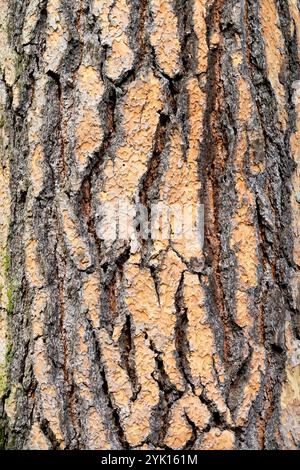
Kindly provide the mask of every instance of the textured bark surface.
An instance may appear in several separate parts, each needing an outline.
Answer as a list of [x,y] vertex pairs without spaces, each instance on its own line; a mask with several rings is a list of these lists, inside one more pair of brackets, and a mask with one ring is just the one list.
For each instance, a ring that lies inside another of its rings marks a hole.
[[[300,447],[300,240],[299,236],[300,204],[300,2],[291,0],[0,0],[0,273],[1,295],[0,326],[0,447],[20,449],[171,449],[295,449]],[[154,203],[205,205],[204,245],[187,246],[177,240],[143,242],[137,251],[129,240],[108,244],[100,238],[101,227],[111,222],[100,216],[102,205],[121,199],[138,201],[148,208]]]

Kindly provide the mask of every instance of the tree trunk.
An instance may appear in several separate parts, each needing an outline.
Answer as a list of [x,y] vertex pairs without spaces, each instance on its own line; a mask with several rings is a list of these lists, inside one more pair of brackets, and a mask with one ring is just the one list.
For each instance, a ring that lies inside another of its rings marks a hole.
[[[300,447],[300,362],[299,281],[300,149],[300,0],[4,0],[0,0],[0,243],[1,257],[0,280],[0,448],[26,449],[295,449]],[[204,226],[177,236],[178,213],[186,208],[199,215],[203,207]],[[128,233],[113,232],[121,216],[113,211],[122,205],[134,210]],[[153,236],[153,207],[175,208],[174,216],[165,218]],[[142,204],[151,230],[144,236],[137,205]]]

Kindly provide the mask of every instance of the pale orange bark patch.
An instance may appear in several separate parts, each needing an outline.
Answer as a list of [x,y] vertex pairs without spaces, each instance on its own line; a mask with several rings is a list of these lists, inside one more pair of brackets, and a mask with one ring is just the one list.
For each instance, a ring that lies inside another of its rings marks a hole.
[[[116,151],[115,159],[106,162],[103,174],[104,181],[102,190],[98,196],[98,201],[103,213],[101,224],[97,228],[99,236],[107,243],[107,235],[111,230],[114,218],[112,205],[121,204],[130,207],[138,193],[138,185],[147,168],[147,164],[150,158],[153,144],[153,139],[159,118],[159,112],[163,106],[160,81],[151,72],[143,73],[143,71],[129,87],[123,103],[123,115],[118,132],[121,144]],[[130,240],[134,236],[133,223],[128,222],[125,232],[119,235],[122,240]],[[112,242],[108,240],[109,247]]]
[[104,40],[108,40],[109,36],[109,26],[110,28],[109,13],[111,8],[115,0],[92,0],[91,5],[91,6],[93,13],[98,19],[101,25],[101,38]]
[[265,351],[264,346],[260,345],[253,345],[252,348],[253,348],[250,366],[251,373],[247,383],[246,384],[243,391],[243,399],[238,411],[236,422],[237,426],[241,426],[245,425],[247,421],[250,408],[252,404],[255,400],[257,396],[260,389],[262,377],[265,372]]
[[253,124],[249,125],[254,116],[259,114],[251,91],[250,83],[241,75],[242,71],[241,67],[244,63],[244,57],[242,51],[239,50],[232,54],[232,64],[236,71],[238,76],[237,85],[239,96],[238,120],[240,129],[239,134],[238,148],[236,156],[236,160],[235,164],[237,169],[241,172],[243,172],[244,159],[248,150],[249,154],[249,159],[251,174],[257,174],[263,172],[265,168],[265,162],[255,160],[255,150],[254,145],[260,145],[264,150],[264,137],[260,128],[253,128]]
[[103,137],[103,132],[100,120],[99,110],[98,108],[102,98],[104,90],[103,82],[100,78],[96,69],[90,65],[82,64],[78,71],[76,87],[77,106],[76,111],[75,134],[75,151],[76,167],[71,170],[76,173],[77,177],[72,179],[72,187],[78,189],[80,186],[82,176],[95,151],[100,148]]
[[134,56],[133,50],[132,50],[127,32],[130,22],[131,9],[128,0],[95,0],[93,3],[93,9],[101,26],[101,43],[108,46],[108,54],[105,66],[105,70],[106,74],[110,79],[115,80],[121,77],[126,71],[130,70],[133,64]]
[[193,435],[193,431],[186,419],[184,413],[182,409],[173,409],[169,423],[167,435],[165,439],[165,444],[169,447],[173,449],[183,449],[186,443]]
[[62,449],[64,445],[64,441],[61,430],[59,412],[58,399],[55,386],[53,384],[53,380],[51,376],[51,369],[48,360],[46,348],[42,338],[38,338],[35,342],[34,349],[34,353],[33,370],[38,383],[38,389],[40,396],[42,407],[43,417],[48,420],[49,425],[54,434],[56,439],[59,443]]
[[30,0],[26,8],[26,12],[24,21],[22,29],[22,43],[24,44],[28,44],[31,40],[33,36],[34,30],[38,21],[39,17],[38,12],[39,12],[38,7],[39,9],[39,0]]
[[201,226],[199,222],[199,194],[201,187],[198,172],[198,164],[203,131],[203,117],[205,106],[205,94],[201,91],[197,79],[189,79],[186,85],[189,101],[189,147],[186,162],[182,151],[182,140],[180,131],[174,131],[171,137],[169,149],[168,169],[163,177],[160,192],[160,200],[162,204],[169,208],[169,215],[166,220],[157,221],[156,233],[154,237],[154,243],[153,254],[167,248],[170,238],[174,248],[187,262],[192,258],[200,259],[202,252]]
[[187,333],[187,337],[190,353],[188,357],[193,382],[195,386],[197,394],[201,394],[203,387],[208,398],[214,401],[221,413],[227,413],[227,419],[230,420],[229,412],[222,396],[217,378],[214,372],[214,356],[217,356],[216,348],[213,331],[208,323],[205,306],[205,293],[199,283],[198,276],[187,272],[184,276],[184,303],[187,309],[188,324]]
[[197,65],[197,73],[205,73],[207,69],[208,61],[208,47],[206,37],[207,32],[206,21],[206,7],[207,3],[206,0],[194,0],[193,9],[193,16],[194,30],[196,34],[198,40],[197,57],[198,62]]
[[44,59],[46,67],[49,70],[56,71],[60,64],[62,58],[67,48],[68,42],[67,28],[63,21],[63,16],[61,12],[61,0],[49,0],[47,4],[47,28],[46,47],[44,55]]
[[249,297],[246,291],[237,290],[235,299],[236,301],[236,311],[235,322],[242,328],[246,328],[248,329],[253,326],[254,319],[251,316],[249,312]]
[[247,123],[251,119],[253,112],[253,101],[250,91],[250,87],[246,80],[240,77],[238,81],[239,99],[239,106],[238,117],[241,128],[238,134],[238,142],[236,152],[235,164],[236,168],[236,192],[238,200],[238,204],[236,212],[233,218],[233,226],[230,244],[236,255],[238,271],[238,278],[239,282],[236,297],[236,321],[241,327],[250,328],[253,326],[253,320],[249,313],[247,289],[257,286],[257,268],[258,264],[257,245],[258,244],[256,231],[253,224],[254,220],[255,203],[253,194],[247,186],[244,175],[244,159],[248,148],[247,135]]
[[32,426],[28,439],[27,446],[28,449],[33,450],[47,450],[51,449],[51,443],[44,434],[41,429],[39,423],[35,421]]
[[234,217],[234,224],[232,232],[231,247],[235,250],[238,263],[238,274],[241,285],[245,288],[255,287],[257,284],[257,268],[258,264],[257,251],[257,238],[253,224],[253,215],[254,199],[252,194],[247,187],[242,175],[239,175],[236,184],[237,192],[239,199],[239,203],[236,214]]
[[31,107],[28,112],[28,140],[30,151],[29,149],[28,164],[28,174],[31,184],[31,191],[34,197],[38,197],[43,188],[45,175],[44,164],[45,166],[44,150],[41,143],[44,120],[44,111],[46,95],[46,86],[48,81],[48,77],[39,76],[35,83],[34,93]]
[[43,336],[44,330],[43,326],[44,324],[44,312],[47,306],[48,296],[46,292],[42,291],[36,293],[33,300],[30,311],[31,311],[32,333],[34,339],[38,338]]
[[33,151],[31,158],[31,162],[30,169],[31,179],[34,184],[32,187],[33,191],[36,196],[40,193],[43,187],[43,183],[44,179],[43,169],[42,165],[44,160],[43,150],[41,145],[37,143],[37,145]]
[[215,48],[219,45],[221,38],[220,32],[218,31],[216,31],[212,33],[209,39],[209,42],[210,48]]
[[80,120],[76,128],[76,149],[75,153],[77,160],[78,170],[84,170],[89,161],[89,157],[91,157],[93,152],[100,147],[103,134],[102,130],[99,123],[99,115],[96,109],[84,108],[81,113]]
[[141,444],[147,437],[151,430],[150,418],[154,407],[159,402],[159,387],[152,375],[155,370],[155,363],[154,354],[150,348],[149,339],[146,339],[144,334],[140,333],[135,338],[135,347],[136,373],[140,387],[140,391],[136,400],[132,403],[130,415],[124,421],[126,436],[127,440],[131,446],[136,446]]
[[82,304],[83,308],[87,310],[89,316],[95,329],[99,328],[100,324],[100,311],[101,307],[100,302],[100,279],[97,273],[88,274],[86,278],[83,282],[82,293]]
[[79,270],[85,270],[90,267],[92,262],[88,244],[80,234],[79,227],[79,223],[71,206],[66,196],[62,194],[58,197],[58,202],[64,235],[67,247],[69,248],[70,254],[74,262]]
[[139,181],[146,170],[148,161],[152,147],[152,142],[159,117],[159,113],[163,105],[161,93],[161,86],[159,81],[151,71],[146,74],[141,74],[130,86],[127,93],[123,107],[123,116],[121,125],[123,129],[123,143],[117,150],[115,160],[112,167],[109,161],[105,170],[105,183],[103,193],[100,193],[104,200],[116,200],[120,197],[121,198],[133,196],[136,192]]
[[[239,101],[238,118],[242,126],[245,127],[248,121],[252,117],[253,111],[253,101],[250,89],[250,85],[243,77],[239,77],[237,85],[238,90],[239,94]],[[233,65],[239,70],[239,68],[242,62],[242,54],[239,52],[232,56]]]
[[104,425],[103,420],[99,412],[95,407],[91,406],[88,410],[86,418],[86,424],[88,431],[88,449],[93,450],[108,450],[112,448],[106,436],[105,426]]
[[125,270],[126,288],[126,294],[125,301],[133,317],[133,319],[138,330],[144,328],[148,329],[156,327],[159,314],[159,306],[155,289],[154,283],[149,270],[140,267],[134,264],[128,263]]
[[197,181],[199,184],[198,168],[197,166],[199,158],[200,150],[203,134],[203,123],[206,101],[206,94],[200,89],[197,78],[192,78],[187,81],[186,87],[188,94],[188,105],[189,139],[189,147],[187,157],[188,162],[191,167],[190,170],[192,182]]
[[185,394],[180,400],[176,401],[172,408],[167,433],[165,440],[165,444],[173,449],[183,449],[188,440],[192,437],[193,431],[186,418],[186,416],[201,430],[207,425],[210,419],[210,414],[206,406],[200,402],[200,399],[191,394]]
[[[250,376],[244,388],[242,401],[238,409],[236,423],[241,426],[245,424],[252,404],[255,400],[260,389],[262,376],[265,370],[265,356],[263,346],[255,344],[251,335],[254,319],[250,312],[254,307],[249,290],[256,287],[258,283],[257,271],[258,267],[258,236],[254,223],[255,219],[256,207],[254,195],[248,186],[245,177],[245,162],[246,152],[250,150],[252,142],[255,138],[259,138],[258,134],[248,129],[248,123],[253,117],[255,110],[249,83],[240,75],[239,64],[237,64],[239,101],[238,120],[239,124],[238,139],[235,158],[237,207],[233,219],[233,224],[230,242],[231,249],[235,252],[237,264],[237,272],[236,307],[235,321],[243,330],[251,345],[252,353],[250,365]],[[253,174],[263,170],[263,166],[256,165],[254,161],[250,161]]]
[[99,342],[103,357],[106,376],[110,392],[111,392],[115,406],[119,408],[122,417],[123,417],[129,414],[129,405],[132,394],[132,388],[126,371],[121,366],[121,359],[119,346],[109,336],[105,329],[101,329],[99,336]]
[[38,256],[38,242],[33,238],[31,233],[27,233],[25,244],[25,268],[26,276],[27,280],[32,287],[41,288],[44,284],[44,280],[40,271],[40,266]]
[[162,255],[160,262],[160,303],[158,300],[154,283],[149,270],[139,268],[133,264],[128,263],[125,272],[127,286],[125,299],[129,309],[133,317],[135,325],[138,331],[147,331],[155,345],[156,349],[161,352],[166,371],[172,383],[180,389],[184,386],[182,377],[176,363],[175,331],[176,317],[175,297],[180,281],[181,275],[185,266],[174,252],[171,250]]
[[242,52],[242,51],[237,50],[239,51],[234,52],[231,57],[232,64],[234,68],[239,68],[242,64],[244,62],[244,58]]
[[74,370],[73,376],[79,391],[80,397],[83,402],[83,408],[87,410],[85,417],[86,421],[86,434],[90,449],[106,449],[110,448],[103,420],[101,415],[94,405],[94,398],[91,385],[91,369],[92,367],[89,355],[89,345],[86,336],[86,330],[83,324],[78,327],[78,338],[76,346],[76,366]]
[[82,101],[89,103],[90,102],[96,105],[99,101],[99,97],[101,97],[103,93],[103,84],[100,78],[96,69],[90,65],[83,64],[78,68],[77,81],[77,90],[81,97]]
[[160,280],[160,311],[158,324],[160,332],[158,341],[154,340],[157,344],[157,348],[161,351],[164,362],[165,369],[172,383],[179,389],[184,389],[184,383],[182,375],[178,368],[176,361],[175,331],[176,319],[176,312],[175,299],[177,290],[179,286],[182,273],[185,269],[185,265],[173,250],[169,250],[162,258],[161,269],[159,276]]
[[153,29],[151,35],[151,42],[155,49],[156,57],[159,65],[166,74],[172,77],[180,71],[180,62],[179,58],[180,52],[180,47],[178,31],[177,19],[172,6],[172,2],[169,0],[151,0],[150,5],[153,21]]
[[130,7],[127,0],[117,0],[114,5],[109,16],[110,20],[110,25],[108,34],[109,40],[111,43],[111,51],[108,57],[106,67],[106,73],[109,78],[116,79],[131,68],[133,63],[134,55],[129,43],[129,39],[126,30],[129,24],[130,16]]
[[235,441],[234,433],[228,430],[222,431],[217,428],[212,428],[204,437],[200,446],[198,450],[233,450]]
[[285,90],[284,85],[280,83],[280,74],[285,65],[284,59],[285,51],[284,39],[280,27],[280,22],[275,0],[262,0],[260,3],[260,17],[265,45],[265,50],[268,72],[268,76],[276,97],[278,106],[278,119],[283,130],[285,130],[287,125],[287,116]]

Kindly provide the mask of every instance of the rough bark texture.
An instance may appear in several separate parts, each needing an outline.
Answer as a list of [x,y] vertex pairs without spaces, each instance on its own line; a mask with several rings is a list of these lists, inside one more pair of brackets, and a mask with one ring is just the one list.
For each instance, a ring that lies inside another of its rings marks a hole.
[[[291,0],[0,0],[0,248],[1,252],[0,371],[0,447],[30,449],[118,449],[136,448],[209,449],[294,449],[300,446],[300,356],[299,287],[300,143],[300,1]],[[154,202],[205,204],[204,246],[193,248],[175,241],[144,243],[135,251],[129,242],[107,244],[100,238],[102,203],[120,198],[136,199],[148,207]]]

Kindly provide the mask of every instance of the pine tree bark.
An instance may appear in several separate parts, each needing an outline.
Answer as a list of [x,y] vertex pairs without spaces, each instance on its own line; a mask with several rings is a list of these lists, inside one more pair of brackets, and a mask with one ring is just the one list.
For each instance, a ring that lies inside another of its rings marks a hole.
[[[300,107],[300,2],[293,0],[0,0],[0,248],[1,252],[0,369],[0,447],[18,449],[294,449],[300,447],[300,325],[299,321]],[[108,243],[99,236],[104,223],[111,224],[100,212],[105,202],[137,200],[147,208],[163,200],[169,204],[204,204],[204,245],[186,246],[170,237],[164,242],[141,242],[137,250],[129,239]]]

